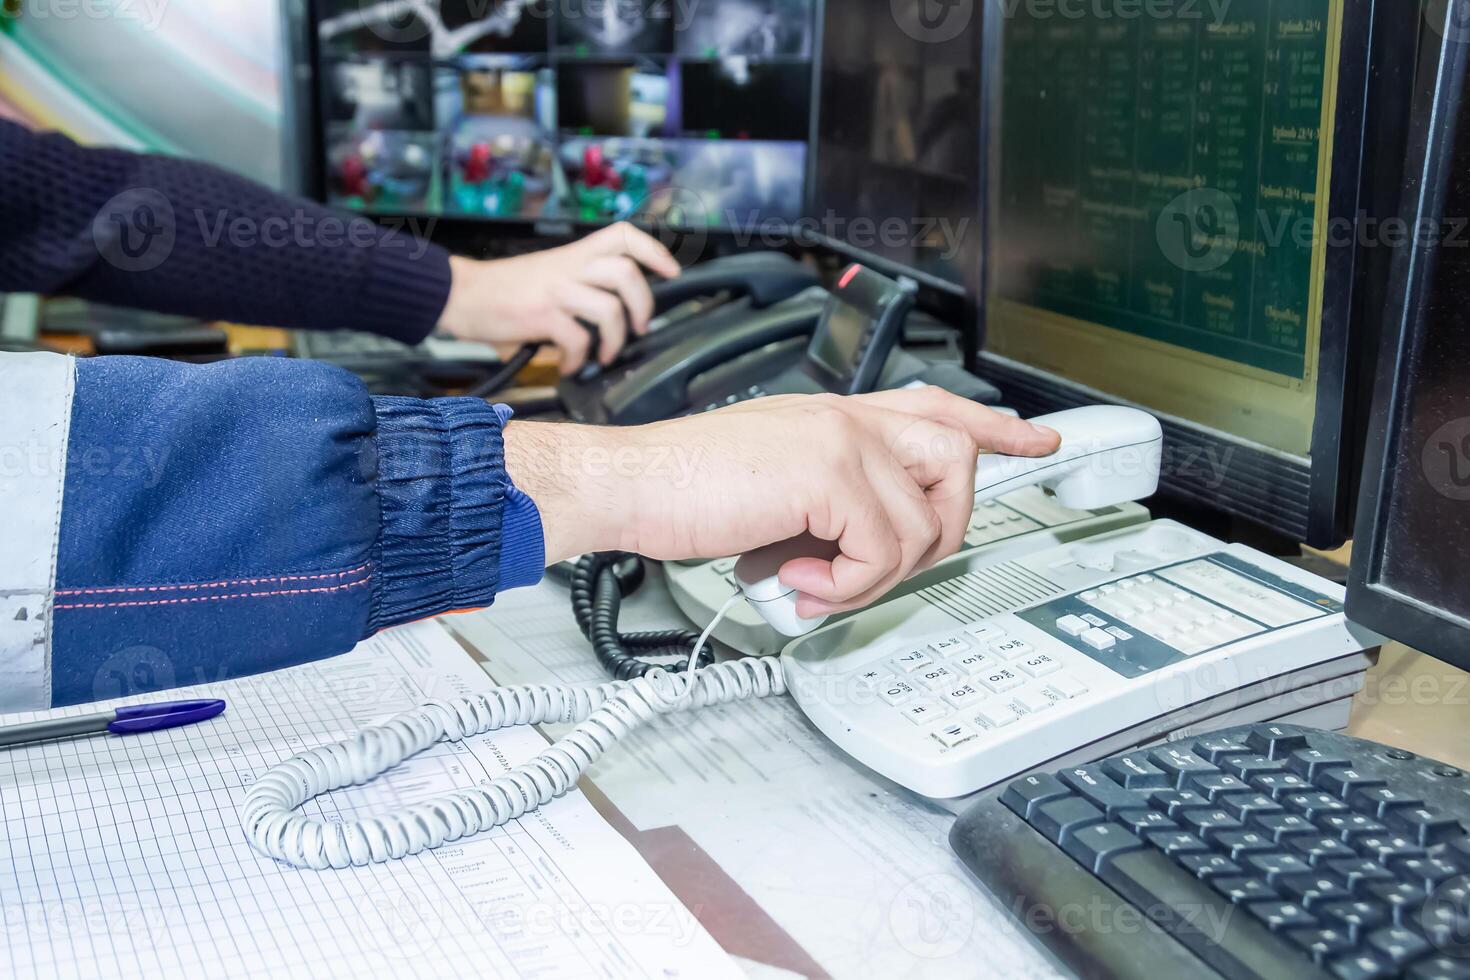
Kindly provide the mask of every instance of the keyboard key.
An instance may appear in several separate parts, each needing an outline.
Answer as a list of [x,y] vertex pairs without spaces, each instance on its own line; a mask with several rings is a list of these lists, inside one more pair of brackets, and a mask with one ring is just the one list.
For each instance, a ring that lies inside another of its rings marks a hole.
[[1433,891],[1440,883],[1457,876],[1461,873],[1456,865],[1439,859],[1424,857],[1415,857],[1396,861],[1389,862],[1389,866],[1399,877],[1420,885],[1427,891]]
[[1179,812],[1187,808],[1208,807],[1208,801],[1198,794],[1187,790],[1155,790],[1149,792],[1149,801],[1151,806],[1165,813],[1172,818],[1176,818]]
[[934,665],[934,661],[924,649],[910,650],[891,659],[890,664],[901,673],[912,673]]
[[1285,843],[1291,836],[1304,835],[1316,836],[1319,832],[1310,822],[1298,814],[1283,813],[1275,814],[1253,815],[1249,821],[1250,825],[1269,836],[1278,843]]
[[979,677],[981,684],[993,691],[999,693],[1011,690],[1022,685],[1024,681],[1022,677],[1009,668],[994,668]]
[[1179,830],[1178,825],[1161,812],[1153,810],[1130,809],[1121,810],[1114,814],[1113,819],[1136,833],[1141,834],[1152,831]]
[[1360,942],[1366,933],[1379,927],[1389,921],[1390,917],[1385,907],[1367,901],[1356,900],[1325,903],[1315,910],[1320,919],[1327,925],[1347,932],[1355,943]]
[[1206,853],[1192,853],[1179,856],[1179,863],[1201,880],[1205,880],[1224,875],[1239,876],[1243,874],[1242,868],[1233,861],[1218,854]]
[[1001,796],[1001,802],[1019,816],[1029,821],[1036,807],[1045,802],[1056,799],[1068,797],[1072,794],[1055,776],[1048,774],[1034,774],[1012,781]]
[[1370,884],[1366,889],[1366,897],[1371,900],[1376,899],[1389,907],[1396,922],[1403,923],[1414,919],[1427,898],[1427,893],[1418,886],[1402,882]]
[[1357,854],[1352,848],[1335,838],[1298,836],[1291,838],[1288,842],[1289,847],[1302,855],[1307,862],[1315,868],[1330,860],[1353,860]]
[[1350,936],[1341,930],[1328,927],[1312,927],[1286,931],[1286,936],[1291,942],[1307,952],[1314,962],[1321,965],[1323,961],[1353,948],[1354,944]]
[[1194,744],[1195,753],[1205,758],[1212,763],[1218,765],[1228,756],[1240,754],[1250,754],[1250,750],[1246,746],[1243,740],[1230,736],[1210,736],[1198,739]]
[[1406,976],[1411,980],[1470,980],[1470,962],[1445,956],[1435,956],[1420,960],[1409,966]]
[[1266,836],[1254,831],[1240,831],[1221,834],[1214,842],[1217,847],[1226,851],[1232,859],[1238,862],[1245,860],[1249,855],[1271,852],[1277,850],[1277,845]]
[[1247,872],[1263,878],[1273,885],[1284,876],[1310,873],[1311,869],[1299,856],[1282,852],[1277,852],[1250,856],[1242,863]]
[[1275,932],[1291,929],[1310,927],[1316,925],[1317,921],[1313,916],[1296,903],[1277,901],[1254,902],[1247,906],[1248,911]]
[[1084,827],[1104,822],[1103,813],[1082,798],[1068,797],[1041,803],[1028,822],[1052,842],[1065,845],[1071,834]]
[[[1235,755],[1226,758],[1222,764],[1223,768],[1250,782],[1259,776],[1287,774],[1286,760],[1274,760],[1262,755]],[[1309,788],[1299,777],[1295,777],[1297,781],[1294,785],[1302,789]]]
[[1186,777],[1215,773],[1220,771],[1216,766],[1183,749],[1177,748],[1164,748],[1151,751],[1148,756],[1149,760],[1170,777],[1174,786],[1184,789]]
[[966,709],[983,701],[987,695],[971,684],[962,684],[953,687],[943,692],[943,699],[956,709]]
[[1406,838],[1395,836],[1373,836],[1360,838],[1353,843],[1354,848],[1362,855],[1387,865],[1396,860],[1424,855],[1424,851],[1411,841]]
[[956,721],[947,724],[934,731],[931,735],[947,748],[953,748],[979,737],[976,729],[966,723]]
[[1034,677],[1044,677],[1061,669],[1061,663],[1045,653],[1038,653],[1028,657],[1020,662],[1021,670]]
[[1246,744],[1255,752],[1273,759],[1280,759],[1294,751],[1309,746],[1306,736],[1298,732],[1291,732],[1282,727],[1274,725],[1259,725],[1251,729],[1246,739]]
[[1323,790],[1332,794],[1338,798],[1346,800],[1351,792],[1358,789],[1365,789],[1386,786],[1385,780],[1365,776],[1350,767],[1328,769],[1313,778],[1313,782]]
[[1210,880],[1210,886],[1234,904],[1241,904],[1250,902],[1277,900],[1277,895],[1265,882],[1255,878],[1236,876],[1223,876]]
[[1388,829],[1385,825],[1372,818],[1359,814],[1331,814],[1316,823],[1326,833],[1333,835],[1350,845],[1360,838],[1387,835]]
[[1392,811],[1401,808],[1424,808],[1424,802],[1384,786],[1371,788],[1355,789],[1348,795],[1348,801],[1358,812],[1366,812],[1384,821]]
[[1220,796],[1216,802],[1238,819],[1245,820],[1253,814],[1285,813],[1285,808],[1264,794],[1256,793],[1233,793]]
[[1151,832],[1146,835],[1148,842],[1170,857],[1177,857],[1184,854],[1195,853],[1208,853],[1210,849],[1209,845],[1193,835],[1179,831],[1164,831],[1162,832]]
[[1246,779],[1252,787],[1276,800],[1287,794],[1312,788],[1303,778],[1293,773],[1279,772],[1258,774]]
[[896,706],[900,705],[917,694],[917,689],[903,681],[895,680],[878,690],[880,698],[889,705]]
[[1387,927],[1367,933],[1366,940],[1367,946],[1385,957],[1396,966],[1403,966],[1410,962],[1431,951],[1431,946],[1424,937],[1409,929],[1398,927]]
[[1281,802],[1288,808],[1306,816],[1308,820],[1314,821],[1327,814],[1349,812],[1347,804],[1325,792],[1312,790],[1312,792],[1288,794],[1282,797]]
[[1080,766],[1059,772],[1059,780],[1080,796],[1101,809],[1111,818],[1120,810],[1144,807],[1148,806],[1148,798],[1144,792],[1127,789],[1117,783],[1104,773],[1099,766]]
[[1124,828],[1108,824],[1096,824],[1078,829],[1064,842],[1063,849],[1074,858],[1096,874],[1101,872],[1104,864],[1119,854],[1143,848],[1144,842]]
[[1378,954],[1370,952],[1354,952],[1337,957],[1329,961],[1328,968],[1333,975],[1343,980],[1377,980],[1394,976],[1398,972],[1391,962]]
[[1386,822],[1391,827],[1414,839],[1422,846],[1428,847],[1449,840],[1465,836],[1465,828],[1455,819],[1437,814],[1426,808],[1398,808],[1390,812]]
[[924,726],[942,719],[951,714],[951,709],[940,702],[922,699],[908,702],[900,712],[914,724]]
[[1328,768],[1343,767],[1351,767],[1351,761],[1313,748],[1304,748],[1291,753],[1287,758],[1288,768],[1305,779],[1315,780],[1319,774]]
[[1105,761],[1102,766],[1104,772],[1121,784],[1131,789],[1164,788],[1172,786],[1170,778],[1164,771],[1151,764],[1143,754],[1131,753]]
[[1361,895],[1369,884],[1397,881],[1396,877],[1384,866],[1372,860],[1361,858],[1328,861],[1326,866],[1329,871],[1344,879],[1349,890],[1356,894]]
[[1214,809],[1187,808],[1182,810],[1177,817],[1181,826],[1205,840],[1212,841],[1221,833],[1243,830],[1243,824],[1224,810]]
[[1199,792],[1212,802],[1218,802],[1218,797],[1224,793],[1243,791],[1249,789],[1238,777],[1225,773],[1218,772],[1192,776],[1188,781],[1188,788]]
[[1351,900],[1352,896],[1341,880],[1334,877],[1320,874],[1285,875],[1274,883],[1289,898],[1294,900],[1310,911],[1314,911],[1324,903]]

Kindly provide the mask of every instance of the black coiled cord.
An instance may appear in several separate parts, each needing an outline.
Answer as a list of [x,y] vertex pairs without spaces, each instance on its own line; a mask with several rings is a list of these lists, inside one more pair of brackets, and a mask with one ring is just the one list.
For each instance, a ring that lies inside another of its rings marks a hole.
[[[676,674],[685,671],[688,659],[699,639],[698,632],[675,630],[621,633],[617,629],[622,599],[640,588],[646,574],[642,559],[629,553],[610,552],[586,555],[577,561],[572,572],[570,585],[572,606],[578,626],[591,643],[596,657],[616,680],[630,680],[641,677],[656,669]],[[713,654],[707,649],[701,653],[696,666],[702,669],[714,662]]]

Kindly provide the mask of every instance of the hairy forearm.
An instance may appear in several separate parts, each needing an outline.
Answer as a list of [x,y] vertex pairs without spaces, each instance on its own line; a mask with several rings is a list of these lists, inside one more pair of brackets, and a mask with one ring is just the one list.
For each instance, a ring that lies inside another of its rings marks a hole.
[[506,471],[516,486],[535,501],[542,518],[548,566],[588,552],[633,549],[637,488],[612,465],[619,444],[629,442],[628,434],[635,430],[615,430],[568,424],[513,422],[504,432]]

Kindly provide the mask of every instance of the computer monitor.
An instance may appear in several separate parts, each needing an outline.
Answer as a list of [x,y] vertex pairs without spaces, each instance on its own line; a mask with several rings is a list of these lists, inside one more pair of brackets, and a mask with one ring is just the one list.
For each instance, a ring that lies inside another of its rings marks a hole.
[[1411,140],[1409,178],[1420,191],[1403,219],[1407,245],[1401,248],[1385,324],[1363,479],[1347,604],[1350,618],[1462,669],[1470,669],[1470,588],[1466,588],[1466,556],[1470,554],[1470,347],[1470,321],[1465,314],[1470,284],[1470,248],[1466,244],[1464,215],[1470,214],[1470,187],[1462,177],[1470,166],[1470,101],[1466,91],[1470,54],[1462,27],[1439,40],[1443,50],[1427,60],[1423,96],[1412,116],[1419,125]]
[[991,13],[986,27],[988,172],[983,348],[975,366],[1028,415],[1099,401],[1136,405],[1159,415],[1167,432],[1164,491],[1312,545],[1333,546],[1346,538],[1355,501],[1356,447],[1364,413],[1356,368],[1377,325],[1373,298],[1392,256],[1372,237],[1399,205],[1403,125],[1420,19],[1366,0],[1241,0],[1227,5],[1160,4],[1148,16],[1123,17],[1110,5],[1075,5],[1072,16],[1045,16],[1050,7],[1020,3],[1011,14]]
[[309,0],[307,8],[319,125],[309,150],[314,193],[330,203],[381,216],[425,215],[452,224],[492,221],[594,225],[629,218],[700,230],[731,231],[773,221],[785,226],[802,214],[808,165],[817,0],[616,0],[431,0],[410,4],[385,0]]
[[924,19],[932,0],[843,0],[826,5],[822,35],[818,116],[810,200],[805,224],[819,243],[890,274],[907,275],[937,290],[971,296],[977,295],[982,229],[979,217],[980,147],[975,137],[981,115],[980,12],[969,2],[950,6],[937,22]]

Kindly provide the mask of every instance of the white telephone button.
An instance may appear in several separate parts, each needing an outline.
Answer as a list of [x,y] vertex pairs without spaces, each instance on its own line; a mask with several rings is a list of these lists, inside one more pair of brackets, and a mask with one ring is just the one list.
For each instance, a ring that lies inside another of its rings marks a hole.
[[1058,629],[1071,636],[1078,636],[1090,628],[1088,623],[1079,617],[1072,615],[1067,615],[1057,619],[1055,624]]
[[1116,638],[1104,630],[1097,628],[1092,628],[1080,635],[1080,639],[1089,646],[1100,651],[1111,649],[1117,642]]
[[912,722],[917,725],[924,725],[942,719],[951,713],[948,707],[937,702],[925,700],[920,700],[912,703],[902,709],[902,713]]
[[943,745],[948,748],[953,748],[977,737],[978,733],[974,728],[962,722],[955,722],[944,726],[932,734]]

